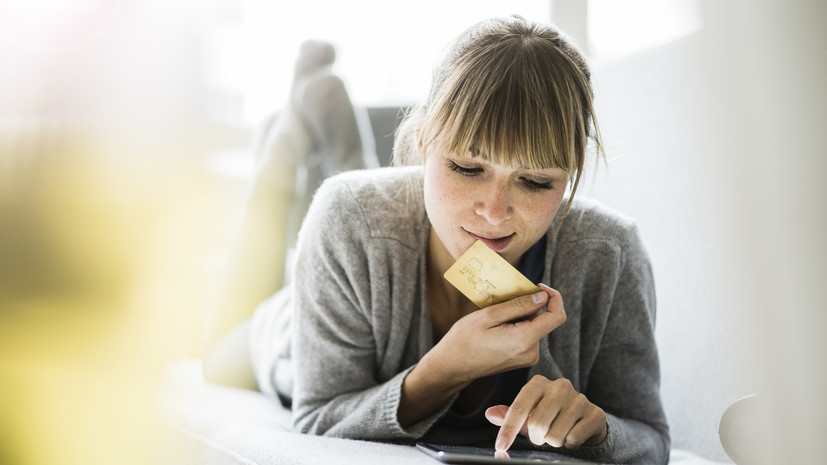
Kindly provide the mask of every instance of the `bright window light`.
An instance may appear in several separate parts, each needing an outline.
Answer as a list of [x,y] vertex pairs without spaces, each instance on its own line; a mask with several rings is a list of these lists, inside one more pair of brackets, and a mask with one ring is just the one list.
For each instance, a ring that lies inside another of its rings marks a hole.
[[696,32],[702,27],[700,8],[697,0],[588,0],[588,32],[589,54],[594,61],[606,61],[615,60],[634,53],[660,46]]
[[[301,2],[275,2],[271,0],[243,0],[243,22],[241,26],[245,53],[237,72],[237,83],[244,96],[244,118],[249,123],[255,123],[284,105],[288,95],[293,66],[300,44],[307,39],[328,40],[336,46],[337,59],[334,69],[346,83],[356,105],[371,106],[408,104],[423,100],[428,87],[432,68],[442,48],[465,28],[486,17],[519,14],[529,19],[548,22],[551,17],[551,1],[527,0],[466,0],[462,1],[422,0],[415,2],[391,2],[384,0],[308,0]],[[225,72],[221,81],[226,82],[228,77]]]

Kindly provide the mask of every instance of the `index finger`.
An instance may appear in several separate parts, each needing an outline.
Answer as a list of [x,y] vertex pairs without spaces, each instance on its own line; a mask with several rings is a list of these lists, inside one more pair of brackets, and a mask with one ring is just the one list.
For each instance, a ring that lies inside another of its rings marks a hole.
[[548,299],[545,312],[538,316],[538,318],[546,314],[549,323],[554,323],[554,326],[550,329],[552,330],[561,325],[566,321],[567,317],[565,311],[561,294],[554,289],[542,283],[537,286],[548,294]]
[[513,403],[509,406],[495,442],[495,449],[505,451],[511,446],[527,420],[530,414],[539,401],[542,396],[540,392],[530,388],[531,384],[526,384],[515,399]]
[[546,306],[546,311],[541,313],[529,320],[515,323],[517,325],[527,326],[527,330],[530,331],[532,336],[538,339],[546,335],[563,324],[567,318],[560,293],[544,284],[540,283],[539,286],[548,296],[548,300]]

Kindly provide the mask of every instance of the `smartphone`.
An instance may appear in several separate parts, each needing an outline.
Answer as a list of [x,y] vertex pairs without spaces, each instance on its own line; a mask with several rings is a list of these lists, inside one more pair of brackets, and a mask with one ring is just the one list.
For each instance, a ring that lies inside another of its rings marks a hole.
[[540,465],[545,464],[569,464],[580,465],[593,463],[549,451],[529,450],[510,450],[506,452],[495,453],[495,449],[466,446],[444,445],[418,442],[416,446],[420,451],[444,463],[453,464],[498,464],[502,465],[511,464],[515,465],[522,464]]

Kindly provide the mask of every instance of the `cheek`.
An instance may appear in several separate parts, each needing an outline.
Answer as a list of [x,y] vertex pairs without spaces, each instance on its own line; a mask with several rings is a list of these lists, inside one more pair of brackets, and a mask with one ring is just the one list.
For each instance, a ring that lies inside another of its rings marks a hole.
[[538,198],[532,198],[522,203],[527,207],[523,211],[523,217],[526,224],[532,225],[532,229],[536,229],[539,234],[545,232],[551,224],[560,205],[564,194],[562,191],[556,191]]
[[544,202],[543,209],[544,213],[550,217],[549,222],[556,213],[562,201],[564,195],[564,191],[556,191]]
[[[455,181],[448,175],[437,169],[426,170],[425,187],[425,195],[426,203],[429,213],[449,213],[461,208],[462,200],[465,196]],[[443,221],[449,221],[451,218],[442,218]],[[439,218],[431,218],[433,222]]]

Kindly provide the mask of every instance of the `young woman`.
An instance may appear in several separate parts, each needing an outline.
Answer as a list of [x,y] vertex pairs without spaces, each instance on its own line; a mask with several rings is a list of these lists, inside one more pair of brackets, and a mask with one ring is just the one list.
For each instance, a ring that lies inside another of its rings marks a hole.
[[[470,28],[447,50],[435,72],[428,100],[408,115],[397,136],[395,158],[400,167],[349,172],[329,178],[317,192],[300,232],[293,286],[279,294],[252,319],[252,361],[261,389],[292,398],[295,427],[305,433],[353,438],[487,444],[503,451],[516,446],[560,449],[566,453],[602,462],[667,463],[670,441],[659,394],[659,366],[654,334],[655,296],[650,264],[633,222],[595,203],[573,200],[586,162],[589,139],[602,151],[593,113],[590,73],[581,54],[555,28],[514,17],[484,21]],[[444,272],[478,239],[540,285],[541,291],[480,310],[442,277]],[[289,325],[293,341],[290,357],[274,340]],[[293,308],[291,324],[277,324],[285,308]]]

